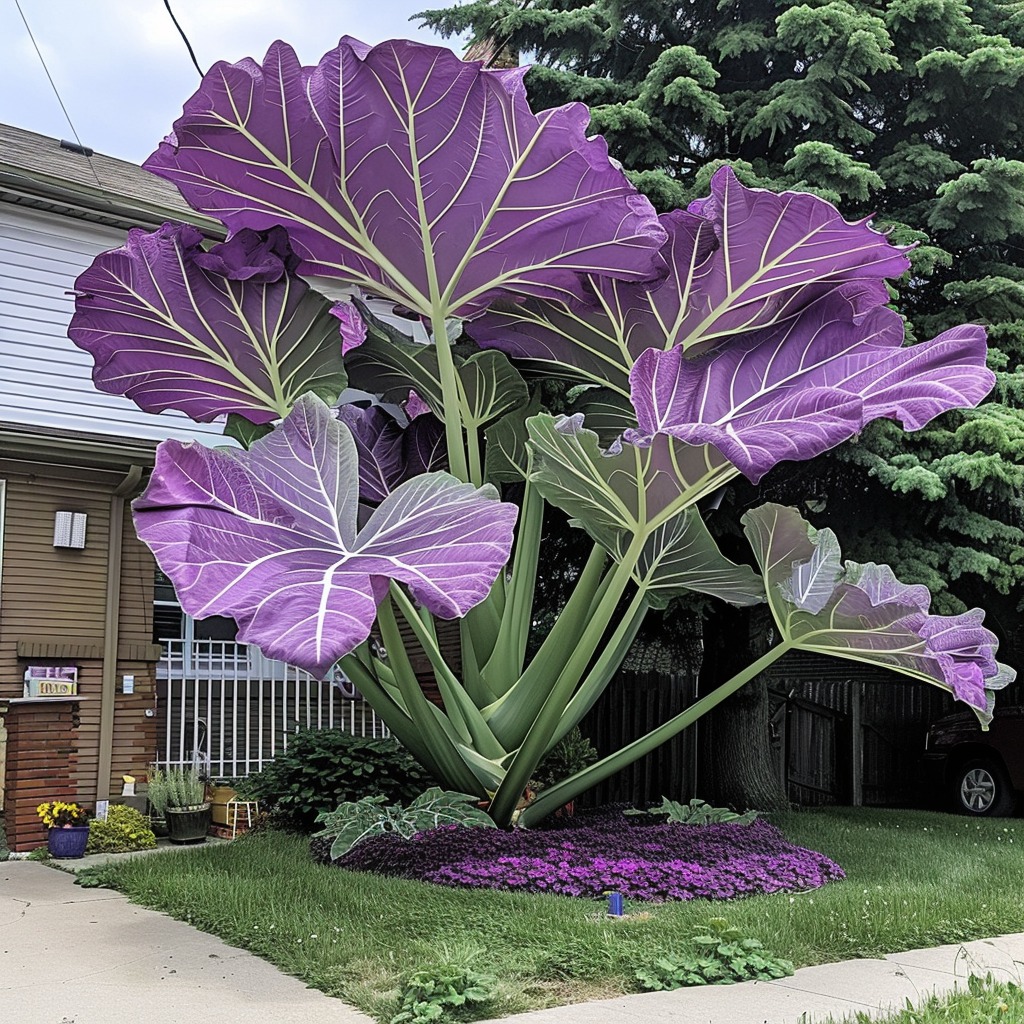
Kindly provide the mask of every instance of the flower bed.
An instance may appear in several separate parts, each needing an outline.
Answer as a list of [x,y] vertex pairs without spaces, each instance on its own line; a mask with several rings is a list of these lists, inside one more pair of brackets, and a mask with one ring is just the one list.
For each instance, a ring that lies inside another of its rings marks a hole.
[[[418,880],[455,887],[500,889],[598,899],[608,890],[617,890],[629,899],[658,902],[703,898],[728,899],[761,893],[812,889],[845,876],[841,868],[822,854],[789,844],[777,828],[762,820],[746,825],[727,824],[692,826],[674,824],[632,825],[619,814],[590,818],[569,828],[506,831],[452,827],[430,830],[407,840],[386,834],[364,842],[335,863],[342,868]],[[329,863],[328,846],[314,839],[312,848],[315,859]]]

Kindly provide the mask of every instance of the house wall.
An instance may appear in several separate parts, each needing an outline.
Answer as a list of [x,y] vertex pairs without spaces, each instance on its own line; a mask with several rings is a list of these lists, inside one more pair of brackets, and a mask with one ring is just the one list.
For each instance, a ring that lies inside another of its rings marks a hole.
[[196,424],[180,413],[146,414],[124,397],[97,392],[91,381],[92,357],[72,344],[66,332],[74,310],[73,282],[100,252],[123,245],[126,231],[3,203],[0,207],[0,422],[106,436],[153,440],[221,437],[221,426]]
[[[159,651],[151,643],[154,562],[137,538],[127,515],[122,530],[122,558],[111,774],[109,781],[98,778],[110,510],[113,493],[124,477],[123,472],[0,460],[0,479],[6,480],[0,585],[0,699],[15,700],[7,717],[9,762],[18,751],[18,764],[9,764],[5,782],[5,815],[11,849],[31,849],[46,837],[24,808],[36,805],[50,788],[91,806],[99,790],[120,793],[120,775],[143,772],[156,754],[156,719],[145,714],[155,704],[155,663]],[[16,704],[23,691],[23,676],[27,666],[72,664],[78,667],[80,700],[69,709],[68,702]],[[87,513],[86,547],[79,551],[53,547],[54,513],[60,509]],[[57,746],[35,761],[28,757],[24,731],[45,734],[48,715]],[[134,694],[120,692],[125,674],[134,675]]]

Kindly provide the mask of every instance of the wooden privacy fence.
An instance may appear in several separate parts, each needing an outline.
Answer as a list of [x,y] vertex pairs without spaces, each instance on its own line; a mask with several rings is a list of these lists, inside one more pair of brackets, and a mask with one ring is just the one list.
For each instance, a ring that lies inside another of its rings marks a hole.
[[951,699],[936,687],[882,673],[879,678],[836,680],[801,680],[785,692],[775,691],[776,706],[772,722],[777,741],[778,769],[790,801],[802,805],[843,804],[878,806],[935,806],[943,796],[928,789],[923,760],[924,740],[929,725],[951,709]]
[[[691,672],[666,673],[621,671],[614,679],[581,724],[581,729],[602,756],[610,754],[650,731],[685,709],[697,698],[697,675]],[[689,800],[696,782],[697,733],[696,724],[660,746],[656,750],[587,792],[581,801],[584,806],[593,807],[613,803],[626,803],[636,806],[659,802],[662,796]]]

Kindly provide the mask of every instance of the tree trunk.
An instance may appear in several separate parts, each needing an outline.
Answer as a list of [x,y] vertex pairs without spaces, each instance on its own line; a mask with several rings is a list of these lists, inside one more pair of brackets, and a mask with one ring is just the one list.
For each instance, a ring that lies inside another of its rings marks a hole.
[[[721,704],[702,721],[704,754],[701,790],[697,795],[715,805],[763,811],[782,810],[789,806],[779,775],[778,764],[770,745],[768,692],[766,678],[761,674]],[[706,695],[768,650],[770,621],[762,615],[763,609],[741,609],[726,606],[717,608],[705,624],[705,646],[700,678],[700,694]]]

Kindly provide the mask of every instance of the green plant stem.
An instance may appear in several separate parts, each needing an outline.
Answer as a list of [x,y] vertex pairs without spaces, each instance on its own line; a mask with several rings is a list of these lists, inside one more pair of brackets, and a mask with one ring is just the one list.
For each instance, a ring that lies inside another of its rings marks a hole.
[[462,481],[473,482],[479,487],[482,482],[482,471],[477,467],[475,476],[471,475],[462,415],[463,400],[462,387],[454,362],[448,339],[444,313],[435,301],[431,316],[431,329],[438,360],[438,368],[442,392],[445,433],[450,472]]
[[647,754],[688,727],[754,678],[791,649],[792,645],[786,640],[768,652],[759,659],[689,707],[660,726],[606,758],[543,791],[521,814],[520,823],[525,826],[538,822],[551,813],[589,789]]
[[392,735],[401,743],[438,779],[443,775],[439,761],[435,758],[430,744],[419,727],[379,681],[371,670],[353,653],[342,658],[340,662],[342,669],[356,684],[360,691],[387,726]]
[[506,750],[498,743],[481,713],[446,663],[434,637],[428,632],[411,601],[398,584],[393,581],[390,586],[391,597],[416,636],[431,663],[445,706],[453,725],[457,722],[468,732],[466,739],[479,753],[489,760],[506,756]]
[[631,581],[633,567],[643,548],[645,536],[639,535],[633,538],[621,561],[610,571],[610,579],[583,632],[560,672],[550,685],[547,696],[535,717],[528,727],[521,744],[495,796],[489,812],[499,826],[508,823],[525,786],[536,765],[547,750],[560,720],[599,644],[625,590]]
[[593,605],[603,591],[603,574],[608,557],[603,548],[595,544],[569,599],[530,664],[507,692],[484,711],[497,738],[508,750],[518,746],[545,699],[545,681],[557,677],[588,624]]
[[498,693],[505,693],[523,672],[532,617],[543,522],[544,501],[527,476],[518,527],[510,581],[496,641],[482,670],[482,675],[489,688]]

